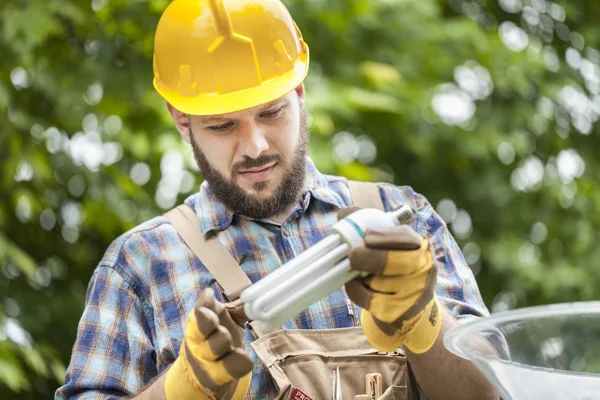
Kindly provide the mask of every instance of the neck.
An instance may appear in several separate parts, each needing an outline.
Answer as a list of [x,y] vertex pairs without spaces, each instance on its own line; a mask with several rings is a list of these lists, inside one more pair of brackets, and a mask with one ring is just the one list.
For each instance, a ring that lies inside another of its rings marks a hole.
[[292,212],[296,205],[296,201],[288,207],[283,211],[270,217],[269,219],[277,224],[281,225],[288,218]]

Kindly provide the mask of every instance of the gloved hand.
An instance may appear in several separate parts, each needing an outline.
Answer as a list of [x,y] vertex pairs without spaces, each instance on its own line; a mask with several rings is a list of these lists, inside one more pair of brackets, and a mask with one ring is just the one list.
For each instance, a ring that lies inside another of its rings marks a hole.
[[253,364],[243,348],[243,331],[241,326],[246,320],[241,302],[222,303],[215,299],[212,289],[203,291],[194,309],[189,315],[179,356],[167,373],[165,380],[165,395],[168,400],[205,399],[244,399],[249,388]]
[[[406,224],[383,230],[366,230],[364,238],[366,246],[352,249],[349,255],[351,269],[367,273],[367,277],[359,277],[345,284],[345,288],[350,299],[362,308],[361,323],[366,337],[375,348],[384,351],[393,351],[402,345],[415,353],[423,353],[431,348],[440,332],[442,319],[441,310],[434,293],[437,277],[437,269],[434,263],[428,240],[420,235]],[[359,208],[348,208],[341,211],[339,215],[340,220]]]

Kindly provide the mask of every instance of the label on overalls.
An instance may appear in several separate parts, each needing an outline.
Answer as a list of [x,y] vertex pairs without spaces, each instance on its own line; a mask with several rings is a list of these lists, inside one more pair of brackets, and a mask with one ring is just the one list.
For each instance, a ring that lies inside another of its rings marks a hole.
[[313,400],[312,398],[303,392],[299,389],[298,388],[294,388],[291,395],[290,400]]

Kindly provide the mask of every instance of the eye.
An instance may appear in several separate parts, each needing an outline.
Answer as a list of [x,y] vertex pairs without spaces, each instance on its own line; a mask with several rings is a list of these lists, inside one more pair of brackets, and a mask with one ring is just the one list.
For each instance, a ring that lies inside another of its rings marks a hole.
[[207,129],[218,132],[223,132],[227,130],[233,126],[233,122],[228,122],[220,125],[216,125],[207,127]]
[[275,118],[281,114],[285,106],[281,106],[281,107],[275,110],[267,111],[260,114],[260,117],[270,119]]

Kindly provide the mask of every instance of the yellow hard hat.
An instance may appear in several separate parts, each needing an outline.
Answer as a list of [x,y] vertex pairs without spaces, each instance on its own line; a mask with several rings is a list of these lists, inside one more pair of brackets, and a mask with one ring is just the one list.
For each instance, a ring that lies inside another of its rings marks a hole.
[[154,73],[154,87],[166,101],[181,112],[194,115],[209,115],[229,113],[264,104],[286,95],[302,83],[307,73],[309,64],[309,49],[289,12],[280,0],[173,0],[164,11],[158,23],[155,35],[153,67]]

